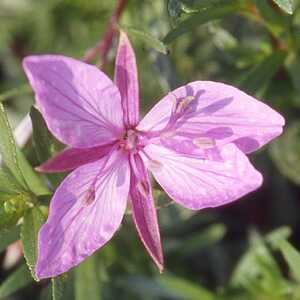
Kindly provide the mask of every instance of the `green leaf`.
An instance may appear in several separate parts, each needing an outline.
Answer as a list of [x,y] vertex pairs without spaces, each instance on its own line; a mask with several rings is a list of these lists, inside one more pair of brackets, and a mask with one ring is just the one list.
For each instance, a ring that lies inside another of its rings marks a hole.
[[7,166],[24,190],[28,190],[27,184],[21,171],[18,159],[17,152],[17,147],[16,147],[12,131],[10,126],[8,120],[6,113],[2,104],[0,102],[0,142],[1,140],[0,147],[0,153],[2,156],[2,158]]
[[282,136],[272,143],[270,149],[270,153],[272,158],[280,172],[291,180],[296,184],[300,185],[300,121],[293,123],[287,128]]
[[[65,147],[52,135],[48,129],[44,120],[40,112],[36,108],[32,107],[30,112],[30,116],[32,121],[33,129],[33,145],[37,155],[38,160],[41,164],[46,161],[52,157],[61,150]],[[64,176],[61,174],[48,174],[47,177],[55,187],[63,180]]]
[[256,66],[243,76],[239,83],[239,87],[243,90],[251,94],[261,95],[264,91],[270,81],[282,65],[286,57],[286,53],[282,51],[275,51],[270,55],[266,57]]
[[243,256],[234,271],[231,280],[231,285],[236,288],[243,288],[245,289],[254,295],[263,299],[278,299],[278,296],[286,289],[286,285],[279,268],[269,249],[266,245],[264,240],[257,232],[252,232],[250,239],[250,248]]
[[278,244],[277,243],[287,239],[290,237],[291,233],[291,229],[287,226],[283,226],[276,229],[265,236],[265,240],[273,247]]
[[35,267],[37,256],[38,232],[45,220],[45,216],[42,212],[39,207],[34,207],[25,214],[23,222],[21,229],[21,238],[23,245],[24,255],[28,266],[34,279],[38,281],[38,279],[35,274]]
[[15,227],[14,227],[9,230],[7,230],[0,232],[0,252],[1,252],[6,249],[9,245],[19,239],[20,235],[20,228],[21,227],[17,226]]
[[281,252],[287,263],[290,269],[292,275],[295,280],[299,283],[300,283],[300,254],[297,249],[294,248],[289,242],[285,240],[282,240],[276,244],[278,248]]
[[6,298],[19,290],[27,285],[31,282],[33,281],[29,271],[26,265],[27,264],[22,264],[18,269],[11,274],[10,274],[8,278],[4,280],[0,286],[0,299]]
[[42,177],[34,171],[32,167],[27,160],[22,152],[18,149],[17,150],[17,155],[19,163],[19,165],[25,178],[27,185],[32,192],[36,195],[48,195],[49,191],[42,179]]
[[130,36],[138,40],[139,40],[148,46],[164,54],[167,54],[168,52],[167,48],[163,42],[146,32],[132,28],[126,28],[126,30]]
[[171,292],[177,295],[182,297],[182,299],[193,300],[212,300],[217,299],[214,294],[207,289],[203,287],[198,284],[195,284],[189,281],[172,275],[168,275],[164,274],[159,277],[158,280],[160,284]]
[[0,193],[16,194],[24,191],[22,187],[19,183],[11,173],[7,167],[2,166],[2,168],[0,168]]
[[35,108],[31,106],[30,116],[32,121],[33,129],[33,145],[35,148],[37,155],[37,157],[40,163],[44,162],[50,158],[59,151],[62,150],[63,146],[59,141],[55,139],[48,129],[46,124],[40,112]]
[[286,18],[287,17],[282,15],[274,9],[268,0],[252,0],[256,5],[257,8],[259,12],[263,18],[263,21],[267,29],[275,36],[279,38],[280,38],[282,33],[287,31],[286,30],[287,26],[288,28],[288,23]]
[[[61,300],[69,298],[69,297],[66,296],[70,293],[71,288],[70,281],[70,274],[66,273],[62,275],[51,279],[52,287],[52,299],[55,300]],[[90,298],[85,298],[88,299]]]
[[92,300],[101,300],[101,288],[100,290],[101,285],[99,279],[97,275],[97,266],[95,254],[87,259],[78,266],[75,271],[75,300],[83,300],[87,299]]
[[188,32],[193,30],[197,26],[202,25],[210,21],[222,18],[228,15],[237,11],[240,6],[233,4],[235,3],[229,0],[229,4],[226,4],[215,7],[211,7],[192,15],[185,20],[181,22],[178,26],[170,31],[166,36],[163,41],[164,43],[168,44],[172,42],[180,36]]
[[24,191],[31,191],[38,195],[50,193],[39,176],[35,173],[23,154],[16,146],[14,139],[4,108],[0,102],[0,141],[1,139],[0,148],[0,153],[6,165],[14,176]]
[[277,4],[282,10],[289,14],[293,14],[294,2],[294,0],[273,0],[273,2]]

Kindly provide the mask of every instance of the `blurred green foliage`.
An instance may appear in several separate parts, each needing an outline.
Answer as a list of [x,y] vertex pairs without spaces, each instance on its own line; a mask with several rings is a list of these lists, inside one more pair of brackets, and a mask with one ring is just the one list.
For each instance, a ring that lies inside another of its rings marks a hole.
[[[195,213],[176,206],[156,186],[154,191],[157,201],[166,258],[166,272],[160,276],[138,240],[129,216],[125,218],[122,228],[109,244],[72,271],[49,282],[37,283],[31,278],[24,262],[9,271],[1,267],[0,300],[14,293],[14,299],[95,299],[146,300],[150,299],[203,300],[275,300],[300,299],[300,237],[300,56],[300,0],[149,0],[143,1],[129,0],[120,20],[120,27],[127,31],[133,42],[137,57],[141,90],[142,107],[145,112],[166,92],[186,82],[201,79],[222,81],[237,86],[271,105],[286,117],[287,125],[285,132],[279,139],[253,157],[258,168],[264,174],[265,184],[260,190],[229,206]],[[36,246],[37,232],[45,217],[51,194],[65,174],[39,177],[32,168],[59,151],[62,147],[50,134],[37,110],[30,108],[34,99],[22,72],[21,61],[24,56],[33,53],[59,53],[80,58],[103,37],[117,1],[80,0],[0,0],[0,152],[4,161],[0,170],[0,250],[4,253],[5,248],[21,236],[26,261],[32,271],[36,258]],[[33,126],[33,137],[21,152],[15,145],[10,124],[14,127],[30,109]],[[107,72],[112,76],[115,47],[115,40],[108,56]]]

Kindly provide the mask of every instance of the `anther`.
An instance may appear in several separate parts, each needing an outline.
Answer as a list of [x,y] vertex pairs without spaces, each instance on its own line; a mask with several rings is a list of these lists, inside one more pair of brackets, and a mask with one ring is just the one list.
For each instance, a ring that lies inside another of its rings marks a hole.
[[199,148],[200,149],[207,149],[215,147],[216,143],[214,139],[207,137],[198,137],[193,140],[193,144]]
[[188,96],[186,97],[179,102],[176,108],[175,114],[176,112],[177,114],[184,111],[195,98],[194,96]]

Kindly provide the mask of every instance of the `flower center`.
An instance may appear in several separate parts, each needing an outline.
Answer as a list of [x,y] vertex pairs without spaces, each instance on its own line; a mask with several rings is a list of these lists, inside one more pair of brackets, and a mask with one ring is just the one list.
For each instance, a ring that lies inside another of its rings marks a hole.
[[128,151],[139,150],[140,146],[138,133],[134,130],[132,129],[130,129],[126,131],[124,135],[120,140],[120,147],[123,149]]

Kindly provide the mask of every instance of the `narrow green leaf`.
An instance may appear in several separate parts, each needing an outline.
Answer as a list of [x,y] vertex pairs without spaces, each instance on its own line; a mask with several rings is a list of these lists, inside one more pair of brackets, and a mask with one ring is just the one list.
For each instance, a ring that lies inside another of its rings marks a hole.
[[[52,157],[58,152],[63,149],[63,145],[52,135],[48,129],[44,120],[40,112],[36,108],[32,107],[30,112],[30,116],[32,121],[33,129],[33,145],[37,155],[38,160],[41,164],[46,161]],[[53,186],[57,186],[61,182],[64,177],[62,174],[48,174],[47,176],[53,185]]]
[[178,26],[170,31],[166,36],[163,41],[166,45],[172,42],[180,36],[192,30],[197,26],[204,24],[210,21],[222,18],[228,15],[237,11],[239,6],[234,4],[229,1],[231,3],[215,7],[211,7],[192,15],[185,20],[181,22]]
[[101,284],[97,274],[97,266],[95,254],[87,259],[78,266],[75,271],[75,300],[83,300],[87,299],[92,300],[101,300]]
[[36,195],[45,195],[49,194],[49,191],[42,179],[42,177],[34,171],[32,167],[27,160],[22,152],[18,149],[17,150],[17,155],[19,163],[19,165],[25,178],[27,185],[32,192]]
[[35,173],[23,154],[16,146],[12,132],[3,106],[0,102],[0,141],[1,139],[0,148],[0,153],[6,165],[19,183],[23,190],[29,191],[30,190],[36,194],[39,195],[50,193],[46,187],[39,176]]
[[173,293],[177,295],[182,297],[182,299],[195,300],[212,300],[217,299],[214,294],[207,289],[203,287],[198,284],[197,285],[191,282],[181,278],[173,276],[174,275],[169,275],[163,274],[165,275],[160,276],[158,280],[163,287],[169,290]]
[[0,286],[0,299],[7,297],[16,292],[27,285],[31,282],[33,281],[29,271],[26,265],[27,264],[22,264],[18,269],[11,274],[8,278],[4,280]]
[[281,240],[281,241],[277,243],[277,245],[282,254],[286,261],[290,269],[292,275],[295,280],[299,283],[300,283],[300,254],[297,249],[294,248],[289,242],[285,240]]
[[33,142],[37,155],[37,157],[40,163],[44,162],[50,158],[55,154],[62,149],[62,145],[59,141],[54,138],[48,129],[46,124],[41,114],[35,107],[31,107],[30,116],[32,121],[33,129]]
[[[53,278],[51,279],[52,287],[52,299],[55,300],[63,300],[71,297],[67,297],[71,289],[70,275],[67,273],[55,278]],[[88,299],[90,298],[85,298]]]
[[126,30],[130,36],[138,40],[139,40],[148,46],[164,54],[167,54],[168,52],[167,48],[163,42],[146,32],[132,28],[127,28]]
[[280,67],[284,62],[286,55],[286,53],[282,51],[275,51],[270,55],[266,57],[256,66],[243,76],[239,83],[239,87],[243,90],[251,94],[261,95],[268,84],[272,78],[276,73]]
[[7,230],[0,232],[0,252],[4,251],[9,245],[19,239],[20,235],[20,228],[19,226],[15,226],[9,230]]
[[294,2],[294,0],[273,0],[273,2],[277,4],[282,10],[289,14],[293,14]]
[[24,255],[28,266],[34,279],[38,281],[38,280],[35,274],[35,265],[37,257],[38,232],[41,226],[45,220],[45,216],[39,208],[40,207],[34,207],[25,214],[23,222],[21,229],[21,238],[23,245]]
[[0,169],[0,193],[16,194],[19,193],[23,192],[23,188],[11,173],[8,168],[7,168],[3,166]]
[[267,0],[252,0],[255,4],[260,14],[263,18],[263,21],[267,29],[275,36],[280,38],[281,34],[286,31],[286,29],[288,25],[286,16],[283,15],[278,12],[273,8],[271,3]]
[[291,228],[287,226],[282,226],[267,234],[265,238],[268,243],[272,246],[278,245],[277,244],[277,243],[287,239],[290,237],[291,233]]
[[27,185],[24,178],[20,168],[17,153],[17,147],[16,147],[12,131],[10,126],[8,120],[6,113],[2,104],[0,102],[0,153],[5,163],[15,177],[18,181],[21,186],[26,190],[28,189]]
[[262,291],[272,293],[272,285],[275,283],[278,287],[278,292],[280,289],[280,285],[282,277],[280,270],[268,247],[267,247],[263,238],[256,232],[252,232],[250,239],[250,246],[247,252],[243,255],[235,269],[232,276],[231,281],[231,285],[235,287],[241,287],[252,290],[255,293]]
[[300,185],[300,123],[299,121],[292,124],[285,130],[284,134],[271,145],[270,150],[271,157],[275,163],[280,172],[291,180],[296,184]]

